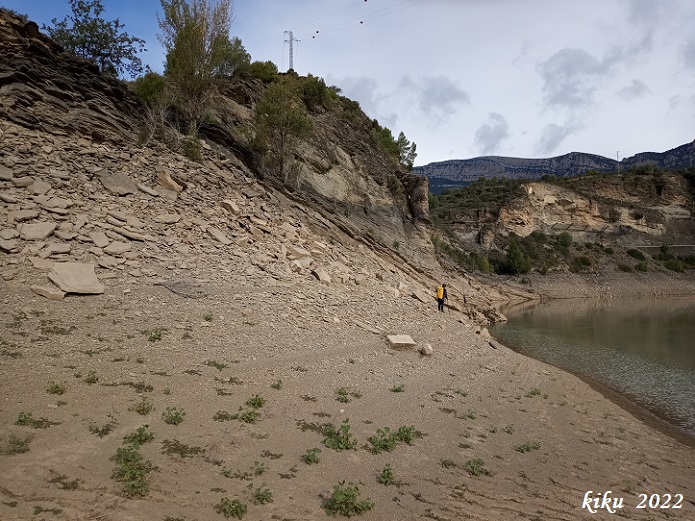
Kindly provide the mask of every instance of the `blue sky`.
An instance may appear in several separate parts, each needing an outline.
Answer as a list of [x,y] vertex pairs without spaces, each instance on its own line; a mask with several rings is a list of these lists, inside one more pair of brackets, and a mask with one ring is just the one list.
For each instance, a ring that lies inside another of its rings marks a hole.
[[[549,157],[576,151],[623,158],[644,151],[664,151],[695,140],[695,30],[695,0],[236,0],[232,35],[239,36],[254,60],[273,60],[282,70],[288,67],[287,31],[293,30],[295,38],[294,67],[300,74],[312,73],[343,89],[344,94],[360,103],[367,114],[395,133],[402,131],[419,146],[416,164],[489,155],[524,157]],[[146,39],[148,51],[142,59],[154,69],[162,71],[163,54],[157,39],[157,13],[161,11],[159,0],[104,0],[106,19],[119,18],[130,34]],[[69,12],[68,0],[0,0],[0,5],[26,13],[40,25]]]

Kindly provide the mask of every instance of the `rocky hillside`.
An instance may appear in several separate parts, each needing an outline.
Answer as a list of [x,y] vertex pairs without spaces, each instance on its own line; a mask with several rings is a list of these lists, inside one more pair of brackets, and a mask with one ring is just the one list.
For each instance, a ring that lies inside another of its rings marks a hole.
[[[277,278],[316,277],[324,283],[363,284],[367,275],[360,270],[373,263],[403,275],[400,283],[382,280],[384,292],[407,291],[429,301],[429,288],[444,276],[432,250],[427,227],[427,182],[401,171],[368,137],[370,121],[363,113],[347,117],[319,111],[313,114],[314,132],[295,154],[300,174],[296,185],[288,188],[263,169],[260,159],[233,131],[243,125],[252,126],[251,114],[264,86],[260,81],[242,80],[228,86],[217,123],[203,125],[204,158],[197,163],[152,140],[145,148],[138,144],[139,129],[144,125],[143,107],[123,83],[101,77],[93,65],[64,53],[37,31],[34,23],[24,24],[6,14],[0,17],[0,107],[2,148],[0,152],[0,256],[4,280],[21,280],[27,265],[44,271],[58,261],[94,265],[99,279],[124,276],[156,280],[171,271],[195,269],[199,254],[219,252],[220,274],[230,265],[256,267]],[[59,299],[75,287],[34,287],[38,293]],[[480,302],[486,304],[500,295],[480,289]],[[460,293],[474,281],[463,279]]]
[[452,160],[437,162],[413,168],[413,173],[429,179],[433,193],[440,193],[444,189],[464,185],[481,178],[499,177],[515,179],[539,179],[547,174],[559,177],[574,177],[582,175],[589,171],[595,171],[600,173],[615,171],[619,168],[625,171],[631,167],[649,164],[668,169],[685,169],[692,166],[692,159],[695,154],[695,141],[662,153],[649,152],[641,153],[621,160],[619,167],[617,161],[597,155],[575,152],[552,158],[528,159],[493,156],[480,157],[464,160]]

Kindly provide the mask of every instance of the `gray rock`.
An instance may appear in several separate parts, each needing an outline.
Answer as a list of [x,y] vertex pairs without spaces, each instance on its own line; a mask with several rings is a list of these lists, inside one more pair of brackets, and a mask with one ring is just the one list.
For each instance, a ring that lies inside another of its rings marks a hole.
[[230,200],[225,200],[220,203],[222,208],[234,215],[238,215],[242,212],[241,211],[237,204],[234,202]]
[[55,262],[40,258],[41,257],[30,257],[29,259],[35,269],[50,269],[54,266]]
[[15,239],[10,240],[0,239],[0,250],[8,253],[12,253],[18,250],[18,241]]
[[6,167],[2,165],[0,165],[0,181],[9,181],[13,179],[14,175],[13,176],[13,171]]
[[131,251],[132,247],[131,243],[127,243],[120,241],[114,241],[103,249],[104,253],[111,255],[118,255],[127,252]]
[[100,283],[95,274],[93,265],[80,263],[67,262],[63,263],[56,263],[48,274],[49,279],[63,291],[67,293],[88,294],[100,294],[104,293],[104,286]]
[[161,172],[157,178],[157,182],[159,185],[167,190],[173,191],[179,193],[183,191],[184,187],[177,183],[167,172]]
[[17,187],[25,187],[25,188],[33,184],[35,180],[33,179],[35,178],[28,176],[24,176],[26,177],[16,178],[12,178],[11,180],[13,184]]
[[379,329],[371,326],[361,321],[355,319],[354,323],[359,327],[365,330],[374,334],[381,334],[382,332],[383,331]]
[[54,235],[60,239],[67,241],[74,239],[77,235],[77,233],[60,230],[55,230]]
[[40,214],[40,210],[20,210],[18,211],[10,212],[8,216],[8,222],[21,222],[36,219]]
[[111,240],[107,237],[105,233],[98,231],[89,233],[89,237],[98,248],[104,248],[110,244]]
[[429,295],[423,291],[418,289],[414,289],[411,295],[411,296],[416,299],[423,303],[431,303],[434,299],[434,297]]
[[420,348],[419,352],[424,356],[432,356],[433,354],[433,348],[431,344],[427,343]]
[[127,175],[119,172],[111,173],[105,172],[99,174],[99,178],[103,186],[109,191],[115,195],[121,196],[134,193],[138,190],[138,188],[134,181]]
[[52,187],[50,184],[40,180],[35,180],[28,188],[29,192],[35,195],[40,195],[45,194],[50,191]]
[[48,244],[43,252],[48,256],[56,254],[68,254],[71,250],[71,245],[66,243],[52,243]]
[[38,223],[22,224],[19,227],[20,237],[25,240],[43,240],[52,234],[57,227],[57,223],[43,222]]
[[0,231],[0,239],[9,240],[14,239],[19,237],[19,233],[14,229],[10,228],[6,228],[1,230]]
[[329,274],[322,268],[318,268],[314,270],[313,269],[312,273],[320,282],[327,285],[331,283],[331,278]]
[[137,186],[138,189],[147,194],[154,197],[158,197],[160,195],[155,190],[141,183],[138,183]]
[[59,197],[51,197],[44,205],[49,208],[66,209],[73,205],[73,201],[65,198]]
[[66,294],[65,292],[54,287],[33,285],[29,288],[37,294],[46,298],[50,300],[58,301],[63,300]]
[[416,344],[413,340],[409,335],[388,335],[387,340],[391,348],[398,350],[410,350],[414,348]]
[[225,234],[218,229],[209,225],[205,231],[212,237],[218,241],[225,245],[230,245],[233,241]]
[[181,216],[175,213],[173,214],[164,213],[158,215],[153,218],[154,222],[162,224],[173,224],[177,223],[181,220]]

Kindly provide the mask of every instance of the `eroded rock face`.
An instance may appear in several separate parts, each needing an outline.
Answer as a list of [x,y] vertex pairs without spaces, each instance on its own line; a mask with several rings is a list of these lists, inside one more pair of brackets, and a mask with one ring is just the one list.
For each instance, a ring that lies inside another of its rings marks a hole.
[[17,123],[25,127],[53,134],[57,132],[87,136],[97,141],[127,142],[137,135],[137,118],[140,110],[137,100],[117,80],[102,77],[94,64],[69,55],[39,32],[36,24],[32,22],[22,25],[19,20],[2,11],[0,17],[0,118]]

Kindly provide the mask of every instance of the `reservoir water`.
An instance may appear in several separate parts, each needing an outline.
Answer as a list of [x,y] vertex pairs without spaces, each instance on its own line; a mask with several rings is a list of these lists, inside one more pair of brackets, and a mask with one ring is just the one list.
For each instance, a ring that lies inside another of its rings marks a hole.
[[541,304],[524,304],[501,309],[509,322],[492,326],[490,331],[500,342],[521,353],[599,382],[666,419],[695,437],[695,300],[674,298],[668,299],[635,298],[610,300],[587,300],[583,299],[557,300]]

